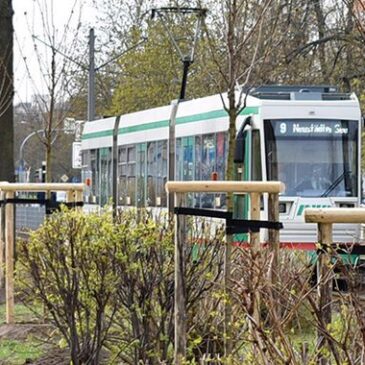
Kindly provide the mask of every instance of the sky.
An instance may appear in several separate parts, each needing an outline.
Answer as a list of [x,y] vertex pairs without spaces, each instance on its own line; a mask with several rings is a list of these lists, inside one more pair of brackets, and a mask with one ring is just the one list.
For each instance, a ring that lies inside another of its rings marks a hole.
[[[71,31],[67,32],[66,42],[70,41],[69,37],[73,35],[80,18],[82,26],[79,32],[79,36],[82,48],[83,46],[87,52],[87,46],[88,28],[94,24],[96,17],[96,11],[91,4],[91,0],[13,0],[14,16],[13,20],[14,30],[14,69],[15,87],[14,104],[31,101],[32,95],[38,93],[47,93],[41,72],[39,67],[39,63],[46,62],[49,55],[50,48],[41,43],[47,41],[43,24],[48,24],[52,26],[52,18],[56,34],[56,38],[61,42],[66,24],[69,24]],[[34,48],[34,43],[39,51],[40,59],[38,59]],[[33,41],[32,34],[36,35],[39,40]],[[69,21],[72,8],[74,11],[70,21]]]

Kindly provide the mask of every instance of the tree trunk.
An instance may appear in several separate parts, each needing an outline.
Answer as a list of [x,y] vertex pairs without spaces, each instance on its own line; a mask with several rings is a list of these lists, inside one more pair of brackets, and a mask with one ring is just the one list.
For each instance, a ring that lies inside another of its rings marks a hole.
[[14,181],[14,172],[13,129],[13,42],[13,36],[12,17],[13,13],[11,0],[0,0],[0,147],[0,181]]
[[351,92],[351,81],[352,77],[351,76],[353,68],[353,51],[354,47],[352,45],[351,39],[351,35],[354,29],[354,21],[353,14],[354,4],[354,0],[350,0],[347,4],[347,15],[345,32],[347,40],[346,49],[346,57],[344,73],[343,79],[345,91],[347,92]]
[[44,181],[48,183],[52,181],[52,149],[53,133],[55,128],[54,123],[55,96],[56,90],[56,63],[55,61],[56,53],[55,49],[52,49],[51,74],[51,80],[50,94],[49,109],[47,121],[47,125],[45,126],[46,130],[46,181]]
[[[323,12],[322,6],[320,0],[315,0],[314,3],[314,8],[316,17],[318,33],[318,38],[320,39],[324,39],[325,35],[325,27],[326,29],[325,18]],[[324,42],[319,44],[318,48],[320,65],[321,67],[321,71],[323,79],[322,83],[328,83],[329,81],[328,73],[327,68],[326,47],[326,43]]]

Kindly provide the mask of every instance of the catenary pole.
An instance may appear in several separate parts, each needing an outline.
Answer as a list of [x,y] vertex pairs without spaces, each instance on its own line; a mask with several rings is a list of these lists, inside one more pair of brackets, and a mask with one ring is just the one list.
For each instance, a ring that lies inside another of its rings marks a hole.
[[94,28],[89,29],[89,55],[88,78],[88,121],[91,121],[95,119],[95,60],[94,56],[95,52],[95,37]]

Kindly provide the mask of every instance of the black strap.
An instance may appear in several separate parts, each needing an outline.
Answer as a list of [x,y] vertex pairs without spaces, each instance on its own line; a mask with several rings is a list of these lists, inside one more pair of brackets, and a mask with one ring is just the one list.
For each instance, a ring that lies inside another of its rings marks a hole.
[[242,233],[255,232],[259,232],[261,228],[265,228],[270,229],[279,230],[283,228],[283,224],[280,222],[264,221],[258,220],[254,220],[232,219],[232,212],[220,211],[216,210],[195,208],[175,207],[173,212],[178,215],[187,215],[226,219],[226,233],[229,234]]
[[[247,233],[252,232],[256,232],[256,229],[250,229],[249,227],[245,226],[240,227],[238,226],[226,226],[226,234],[230,235],[235,234]],[[258,229],[257,232],[259,231]]]
[[38,199],[18,198],[14,198],[12,199],[8,199],[0,200],[0,206],[3,206],[7,204],[18,204],[22,205],[29,204],[37,204],[42,206],[46,206],[52,208],[57,208],[61,206],[62,205],[64,205],[68,207],[81,207],[85,204],[82,202],[61,202],[55,201],[51,199]]
[[249,220],[237,219],[233,219],[231,220],[227,220],[227,226],[234,227],[245,227],[249,228],[252,232],[259,232],[260,227],[261,228],[265,228],[270,229],[279,230],[283,228],[283,224],[281,222],[277,222],[260,220]]
[[232,213],[230,212],[215,210],[207,209],[193,208],[179,207],[175,207],[174,209],[174,213],[178,215],[184,215],[199,216],[215,218],[227,219],[231,219],[232,217]]
[[35,204],[44,205],[46,204],[46,200],[44,199],[37,199],[19,198],[14,198],[10,199],[5,199],[0,201],[0,205],[5,205],[9,203],[12,204]]
[[62,202],[58,202],[59,206],[61,205],[65,205],[65,206],[70,208],[75,207],[82,207],[84,206],[84,202],[80,201],[81,202],[67,202],[69,203]]
[[227,220],[227,224],[226,231],[229,234],[240,233],[255,232],[259,232],[261,228],[271,229],[275,230],[279,230],[283,228],[283,224],[281,222],[277,222],[258,220],[249,220],[235,219]]

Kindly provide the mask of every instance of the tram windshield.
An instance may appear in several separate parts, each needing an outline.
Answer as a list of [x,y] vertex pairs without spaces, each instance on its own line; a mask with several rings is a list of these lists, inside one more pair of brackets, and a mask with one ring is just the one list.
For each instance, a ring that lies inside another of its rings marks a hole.
[[269,180],[278,180],[285,183],[286,189],[283,195],[290,196],[325,197],[329,196],[348,197],[357,197],[358,156],[357,152],[358,136],[358,125],[356,121],[342,120],[315,120],[283,119],[281,120],[266,120],[264,124],[267,174]]

